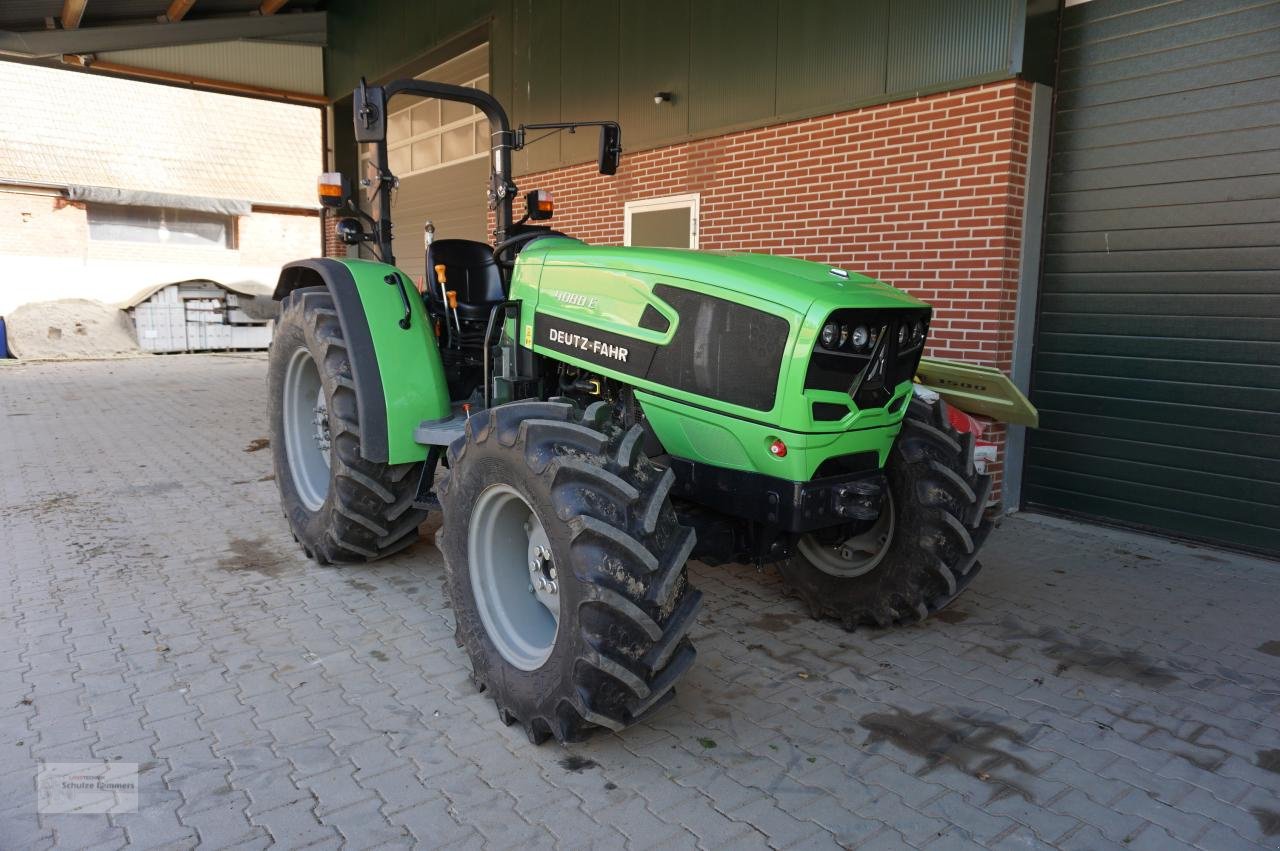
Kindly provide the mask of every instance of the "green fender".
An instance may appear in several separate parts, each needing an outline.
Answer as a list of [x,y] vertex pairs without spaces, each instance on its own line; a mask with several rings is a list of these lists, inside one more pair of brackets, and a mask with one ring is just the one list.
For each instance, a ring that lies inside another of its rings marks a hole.
[[[283,268],[274,296],[278,301],[296,288],[325,285],[331,294],[348,348],[359,417],[362,455],[374,463],[398,464],[425,460],[429,448],[414,441],[414,431],[421,422],[448,418],[452,413],[437,341],[411,277],[390,265],[357,259],[319,258],[292,262]],[[408,329],[401,326],[406,314],[400,281],[408,298]]]

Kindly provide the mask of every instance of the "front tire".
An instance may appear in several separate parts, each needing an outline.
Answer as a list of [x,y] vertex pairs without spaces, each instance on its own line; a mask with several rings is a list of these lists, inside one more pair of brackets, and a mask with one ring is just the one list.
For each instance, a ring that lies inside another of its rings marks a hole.
[[284,300],[271,345],[268,366],[269,415],[275,476],[284,512],[294,536],[308,556],[322,564],[371,561],[394,553],[412,544],[427,512],[413,507],[423,463],[393,465],[369,462],[362,453],[357,403],[347,347],[331,296],[323,286],[293,290]]
[[849,631],[860,625],[889,626],[923,619],[948,605],[964,590],[981,569],[976,553],[993,527],[984,507],[991,488],[991,477],[975,471],[973,434],[960,434],[948,423],[944,402],[913,398],[885,469],[888,490],[879,521],[857,535],[810,535],[800,541],[795,555],[778,566],[784,580],[815,617],[836,619]]
[[593,405],[580,419],[568,403],[519,402],[480,412],[471,418],[464,436],[449,449],[449,474],[439,490],[445,514],[440,543],[446,562],[449,595],[456,619],[456,638],[470,658],[475,685],[492,696],[503,723],[521,723],[532,743],[554,736],[559,742],[580,741],[600,726],[618,732],[658,709],[673,696],[673,685],[692,663],[696,653],[687,636],[700,606],[701,594],[689,586],[685,565],[695,539],[692,530],[680,525],[667,498],[674,476],[651,463],[640,450],[642,429],[623,430],[606,425],[604,404]]

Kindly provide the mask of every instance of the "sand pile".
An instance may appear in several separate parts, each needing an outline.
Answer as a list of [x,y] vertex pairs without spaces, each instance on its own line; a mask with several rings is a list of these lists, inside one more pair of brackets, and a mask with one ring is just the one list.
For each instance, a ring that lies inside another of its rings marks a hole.
[[5,317],[9,349],[14,357],[24,359],[107,357],[139,351],[132,322],[122,310],[97,301],[84,299],[66,299],[56,301],[31,303],[20,306]]

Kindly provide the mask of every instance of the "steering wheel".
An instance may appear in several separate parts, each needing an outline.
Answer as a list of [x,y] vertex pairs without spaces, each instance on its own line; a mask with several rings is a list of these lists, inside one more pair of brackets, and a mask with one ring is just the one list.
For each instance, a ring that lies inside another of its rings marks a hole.
[[508,269],[514,267],[514,257],[509,261],[503,259],[503,255],[539,237],[563,235],[555,231],[543,230],[535,230],[518,233],[503,240],[494,246],[492,251],[495,261],[501,266]]

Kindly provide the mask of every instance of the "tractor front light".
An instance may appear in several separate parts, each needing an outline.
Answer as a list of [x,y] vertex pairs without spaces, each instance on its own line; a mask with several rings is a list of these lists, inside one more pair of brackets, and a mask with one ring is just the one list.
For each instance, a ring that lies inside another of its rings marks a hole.
[[822,346],[827,349],[835,349],[839,342],[840,328],[836,323],[828,323],[821,329],[820,340]]
[[854,348],[858,350],[864,350],[867,346],[870,340],[870,334],[867,326],[858,326],[852,331],[851,340]]

